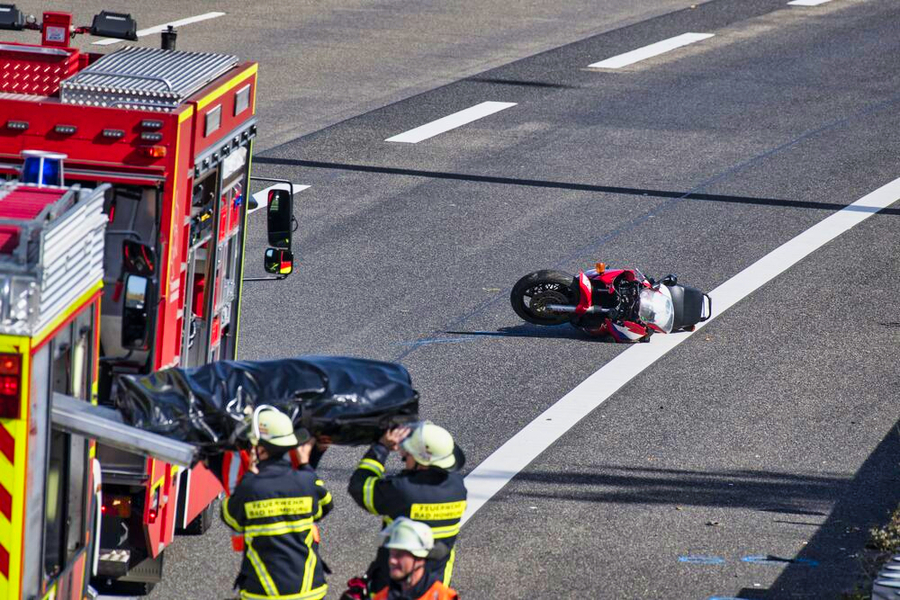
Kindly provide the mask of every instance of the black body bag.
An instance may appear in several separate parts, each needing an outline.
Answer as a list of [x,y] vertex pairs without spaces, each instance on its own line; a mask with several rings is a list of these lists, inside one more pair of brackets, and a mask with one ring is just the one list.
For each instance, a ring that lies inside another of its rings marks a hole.
[[295,426],[307,428],[312,434],[330,436],[334,444],[357,445],[374,443],[386,428],[418,420],[418,394],[412,387],[408,371],[399,364],[345,357],[308,356],[295,358],[264,361],[221,361],[190,369],[170,368],[147,375],[117,375],[116,380],[116,403],[126,423],[141,429],[200,446],[206,455],[246,447],[249,430],[249,414],[257,405],[266,404],[274,406],[291,416]]

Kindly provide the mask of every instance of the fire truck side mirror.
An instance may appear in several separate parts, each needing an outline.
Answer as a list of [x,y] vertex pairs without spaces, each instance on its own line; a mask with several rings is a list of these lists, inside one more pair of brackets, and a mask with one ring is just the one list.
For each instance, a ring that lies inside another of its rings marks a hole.
[[293,255],[290,250],[273,248],[268,248],[265,253],[264,264],[265,271],[269,273],[285,277],[291,273],[293,269]]
[[123,242],[122,254],[123,252],[123,271],[128,274],[136,275],[147,278],[152,277],[155,273],[155,269],[156,257],[153,248],[146,244],[126,238]]
[[293,212],[293,198],[290,190],[282,189],[273,189],[268,191],[267,222],[268,242],[271,247],[290,250],[292,238]]
[[138,275],[128,274],[125,279],[125,293],[121,327],[122,333],[122,345],[125,349],[145,351],[150,349],[156,311],[155,287],[152,279]]

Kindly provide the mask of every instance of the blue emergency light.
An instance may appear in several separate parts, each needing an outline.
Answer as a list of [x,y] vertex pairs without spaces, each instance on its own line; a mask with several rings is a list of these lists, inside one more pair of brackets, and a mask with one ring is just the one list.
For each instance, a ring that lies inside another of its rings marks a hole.
[[47,186],[62,186],[64,181],[64,175],[63,162],[67,155],[59,153],[29,150],[21,152],[24,159],[20,177],[21,183],[36,185],[40,187]]

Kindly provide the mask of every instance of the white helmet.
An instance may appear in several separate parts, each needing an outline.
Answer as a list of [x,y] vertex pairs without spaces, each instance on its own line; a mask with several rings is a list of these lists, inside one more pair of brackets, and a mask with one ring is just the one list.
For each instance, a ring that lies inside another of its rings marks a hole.
[[425,523],[414,521],[405,517],[399,517],[381,532],[385,539],[383,547],[390,549],[394,549],[406,551],[418,558],[427,558],[434,546],[434,538],[431,528]]
[[447,430],[429,421],[421,423],[401,442],[400,447],[412,456],[417,463],[426,466],[432,466],[444,469],[451,469],[456,465],[455,446],[452,436]]
[[253,412],[251,423],[251,430],[248,437],[252,445],[257,445],[262,441],[277,447],[291,448],[295,447],[309,439],[309,435],[304,428],[300,430],[302,440],[298,439],[292,422],[289,416],[270,405],[259,405]]

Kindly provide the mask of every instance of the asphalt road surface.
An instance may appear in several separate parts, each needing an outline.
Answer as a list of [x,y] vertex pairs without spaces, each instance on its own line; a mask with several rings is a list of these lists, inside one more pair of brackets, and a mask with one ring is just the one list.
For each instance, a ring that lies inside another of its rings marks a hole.
[[[44,10],[69,11],[75,16],[76,24],[90,24],[93,15],[104,9],[131,13],[139,30],[214,13],[223,15],[178,27],[177,49],[225,53],[261,63],[257,103],[261,134],[256,143],[256,151],[287,142],[345,119],[456,80],[567,43],[689,6],[689,0],[566,0],[562,2],[482,0],[414,0],[268,0],[262,1],[222,0],[187,3],[176,0],[157,0],[140,4],[93,0],[63,0],[43,5],[18,3],[21,10],[38,15]],[[104,53],[129,42],[108,46],[96,45],[97,39],[82,35],[74,40],[77,46]],[[34,41],[36,34],[4,32],[4,39]],[[141,37],[136,45],[159,46],[157,34]]]
[[[298,268],[286,282],[246,284],[240,355],[253,359],[312,353],[352,355],[403,362],[422,396],[421,414],[450,429],[468,454],[468,473],[588,377],[633,348],[586,338],[568,327],[540,328],[522,323],[508,305],[508,292],[520,275],[546,267],[575,272],[600,260],[657,275],[675,272],[683,282],[711,291],[840,210],[900,177],[900,74],[897,69],[899,6],[891,0],[833,0],[814,6],[789,5],[785,0],[716,0],[691,6],[679,2],[459,3],[358,2],[344,6],[284,2],[227,6],[228,16],[184,27],[185,48],[229,51],[261,61],[261,73],[278,73],[260,88],[262,119],[270,124],[254,162],[255,174],[284,177],[310,186],[296,196]],[[769,265],[773,274],[717,318],[647,367],[556,440],[527,440],[545,451],[475,513],[462,530],[453,582],[464,598],[816,598],[837,598],[860,582],[860,555],[869,527],[885,520],[898,501],[897,343],[900,335],[897,207],[875,212],[863,206],[848,211],[870,215],[852,229],[820,233],[813,252],[797,264]],[[333,570],[330,598],[337,598],[346,579],[364,571],[377,543],[378,521],[355,506],[344,489],[362,448],[332,448],[319,471],[335,494],[336,510],[323,522],[323,556]],[[239,561],[221,524],[203,536],[179,539],[167,551],[166,578],[152,598],[227,598]],[[502,110],[413,143],[384,141],[484,102],[507,103]],[[617,69],[590,65],[687,33],[714,35]],[[247,263],[260,270],[264,224],[259,212],[253,216]],[[170,3],[160,21],[189,15]],[[900,199],[896,184],[880,196]]]

